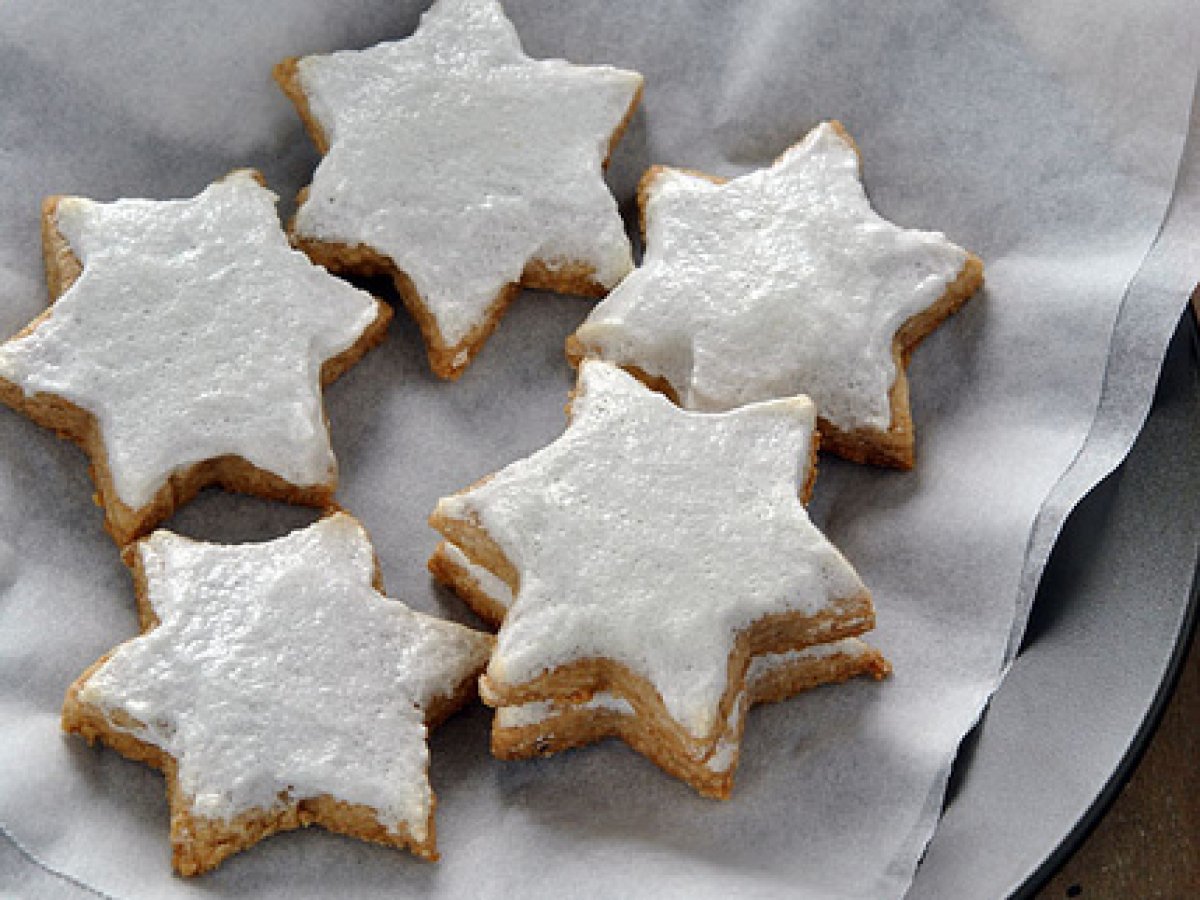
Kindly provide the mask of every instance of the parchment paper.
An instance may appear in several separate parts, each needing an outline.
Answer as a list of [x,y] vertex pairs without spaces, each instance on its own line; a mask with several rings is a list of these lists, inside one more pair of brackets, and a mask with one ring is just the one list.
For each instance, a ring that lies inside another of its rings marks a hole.
[[[507,2],[529,53],[631,67],[646,74],[645,102],[614,158],[609,181],[628,210],[636,177],[651,163],[678,164],[730,176],[765,164],[822,118],[839,117],[862,146],[867,189],[880,213],[902,224],[941,230],[985,259],[988,287],[920,347],[911,365],[919,467],[904,474],[823,461],[812,513],[873,588],[880,622],[874,637],[896,666],[892,681],[827,689],[751,713],[733,800],[707,802],[616,742],[531,763],[501,763],[487,755],[488,712],[476,707],[441,728],[431,740],[442,862],[425,865],[401,853],[318,832],[274,837],[194,883],[171,877],[161,776],[58,732],[63,689],[97,656],[137,631],[130,581],[100,523],[82,453],[11,412],[0,418],[0,823],[20,850],[0,854],[0,874],[37,862],[71,880],[42,879],[67,894],[81,884],[107,896],[777,896],[900,897],[933,830],[952,756],[1010,660],[1040,571],[1065,511],[1124,454],[1146,409],[1161,352],[1194,281],[1196,259],[1178,246],[1151,259],[1152,290],[1129,292],[1172,203],[1195,83],[1200,22],[1186,3],[910,4],[636,2]],[[411,33],[420,8],[406,2],[110,3],[95,7],[46,0],[5,5],[0,33],[0,332],[11,335],[45,305],[36,219],[43,195],[186,197],[234,167],[257,166],[286,201],[308,180],[317,159],[292,109],[268,78],[271,65],[285,55],[362,46]],[[429,375],[415,326],[400,314],[386,342],[326,394],[342,479],[339,500],[372,531],[389,592],[416,607],[470,622],[459,602],[430,584],[423,562],[438,540],[424,521],[435,500],[556,437],[571,376],[560,348],[590,306],[584,301],[527,292],[461,382],[446,384]],[[312,512],[209,491],[168,523],[187,535],[228,540],[265,539],[312,520]],[[1195,210],[1195,186],[1174,205]]]

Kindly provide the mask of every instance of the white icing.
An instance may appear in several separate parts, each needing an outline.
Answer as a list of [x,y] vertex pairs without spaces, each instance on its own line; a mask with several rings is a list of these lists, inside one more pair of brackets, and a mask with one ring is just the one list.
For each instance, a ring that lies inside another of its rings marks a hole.
[[56,224],[83,265],[82,274],[31,334],[0,345],[0,374],[30,394],[41,392],[61,396],[94,415],[99,424],[117,497],[131,508],[147,505],[172,472],[206,459],[234,453],[298,486],[329,483],[337,473],[322,410],[319,381],[321,364],[352,346],[378,315],[376,300],[332,276],[289,247],[275,211],[276,196],[243,171],[234,173],[192,199],[165,201],[127,200],[105,203],[67,197],[58,204]]
[[632,705],[625,699],[609,692],[597,692],[588,700],[577,703],[564,703],[548,700],[533,701],[517,705],[502,707],[496,711],[496,726],[502,728],[518,728],[537,724],[568,711],[606,711],[625,716],[633,716],[635,711]]
[[886,429],[890,421],[889,391],[897,374],[891,350],[894,334],[905,321],[938,300],[966,262],[966,252],[937,233],[903,229],[879,217],[870,206],[859,179],[857,154],[831,125],[823,123],[770,167],[721,184],[673,170],[653,181],[646,209],[647,251],[642,265],[593,310],[576,335],[584,345],[602,358],[666,378],[686,408],[720,411],[758,400],[804,393],[812,398],[821,416],[843,429]]
[[717,743],[712,755],[705,762],[705,767],[717,773],[724,773],[731,769],[735,761],[740,745],[738,741],[728,736],[723,736]]
[[488,569],[475,563],[455,544],[445,541],[442,546],[444,552],[452,564],[465,571],[476,583],[479,589],[490,601],[506,610],[511,606],[513,599],[511,588],[500,578]]
[[307,201],[300,207],[294,226],[298,235],[327,242],[366,245],[385,255],[413,280],[447,345],[454,346],[486,318],[487,309],[506,284],[518,281],[528,260],[541,259],[552,268],[570,261],[592,266],[597,281],[610,288],[633,267],[629,244],[615,201],[603,181],[602,166],[613,131],[623,119],[642,81],[639,74],[603,66],[575,66],[561,60],[532,60],[523,53],[513,27],[495,0],[438,0],[410,38],[365,49],[303,58],[298,73],[311,113],[324,130],[331,149],[317,168]]
[[505,728],[518,728],[537,724],[556,716],[562,711],[552,700],[540,700],[500,708],[496,710],[495,723],[496,727]]
[[484,663],[490,647],[486,635],[415,612],[372,588],[373,554],[368,538],[354,519],[339,513],[271,542],[239,545],[206,545],[160,530],[136,546],[147,575],[149,601],[162,624],[123,645],[86,681],[79,698],[108,712],[122,711],[144,725],[129,732],[163,749],[178,760],[178,780],[196,815],[227,820],[246,810],[279,807],[281,792],[294,801],[323,794],[376,809],[380,821],[393,832],[403,824],[417,841],[424,840],[431,807],[423,707],[437,698],[450,696]]
[[712,752],[703,764],[713,772],[726,772],[732,768],[737,758],[740,744],[739,731],[746,708],[746,693],[744,689],[737,697],[726,720],[725,730],[715,745]]
[[449,519],[475,521],[486,530],[518,571],[520,590],[500,630],[487,678],[500,684],[519,685],[572,660],[601,657],[617,660],[651,682],[664,700],[668,713],[696,738],[705,739],[718,727],[717,706],[726,689],[727,662],[737,634],[762,617],[776,613],[816,614],[833,601],[865,592],[851,566],[811,523],[797,496],[809,450],[815,413],[805,397],[771,401],[716,415],[683,411],[610,364],[591,361],[582,365],[571,425],[560,439],[528,458],[514,463],[478,486],[438,502],[438,514]]
[[856,638],[845,638],[836,641],[808,646],[803,649],[769,654],[763,654],[752,658],[748,667],[746,678],[752,692],[754,686],[758,681],[779,669],[805,661],[824,659],[839,655],[858,657],[875,654],[868,645]]

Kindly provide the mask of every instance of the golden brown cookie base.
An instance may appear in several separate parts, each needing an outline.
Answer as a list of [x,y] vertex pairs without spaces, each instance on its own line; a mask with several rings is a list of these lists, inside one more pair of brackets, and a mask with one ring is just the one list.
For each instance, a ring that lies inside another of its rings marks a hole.
[[[587,709],[568,703],[557,707],[552,715],[537,723],[514,727],[500,726],[499,714],[494,721],[491,740],[492,753],[499,758],[512,760],[547,756],[611,737],[619,738],[667,772],[692,786],[704,796],[716,799],[729,799],[739,758],[745,712],[720,740],[731,742],[731,755],[718,766],[710,767],[707,760],[693,758],[667,742],[639,715],[632,716],[608,709]],[[875,651],[866,655],[839,654],[817,659],[802,659],[781,664],[749,685],[746,697],[750,705],[784,700],[821,685],[838,683],[867,674],[879,681],[890,674],[891,668],[882,655]]]
[[[854,462],[911,470],[915,463],[913,427],[906,370],[911,354],[920,341],[957,310],[983,285],[983,263],[975,254],[969,254],[962,269],[940,298],[928,308],[907,319],[894,337],[892,346],[896,377],[889,392],[890,422],[886,429],[865,429],[842,430],[821,416],[818,420],[823,449]],[[667,172],[678,171],[721,185],[729,180],[693,170],[656,165],[649,168],[639,181],[637,192],[640,226],[644,239],[650,191],[655,180]],[[648,372],[634,365],[622,366],[652,389],[665,394],[678,404],[678,393],[666,378]],[[566,355],[571,365],[577,368],[582,359],[593,356],[604,358],[598,348],[586,345],[573,333],[566,341]],[[852,148],[861,159],[860,149],[840,122],[831,120],[830,125]]]
[[[99,426],[93,415],[60,396],[41,393],[27,396],[17,384],[0,378],[0,402],[28,416],[34,421],[79,445],[90,458],[89,471],[97,489],[95,501],[105,512],[104,527],[120,547],[145,534],[207,486],[216,484],[232,491],[321,508],[332,505],[337,473],[333,472],[325,483],[297,486],[236,456],[224,456],[190,465],[172,473],[148,504],[134,509],[120,500],[113,484]],[[52,304],[71,287],[82,271],[80,262],[55,224],[58,196],[43,202],[42,217],[43,254]],[[377,300],[377,317],[352,346],[324,363],[321,372],[322,388],[336,380],[367,352],[382,341],[392,314],[390,307]],[[53,304],[16,336],[24,336],[55,311]]]
[[[595,280],[595,269],[587,262],[536,258],[528,261],[518,282],[508,284],[492,299],[479,323],[453,345],[444,338],[428,305],[407,274],[387,256],[370,247],[325,241],[295,233],[295,219],[287,226],[293,245],[332,272],[365,276],[386,276],[390,278],[405,307],[416,322],[424,340],[431,369],[439,377],[453,381],[461,376],[498,325],[506,309],[522,287],[580,296],[598,298],[608,293],[609,288]],[[329,143],[323,129],[313,115],[298,76],[299,58],[291,57],[280,62],[272,69],[275,80],[295,105],[306,131],[322,155],[328,153]],[[640,85],[623,118],[614,130],[609,142],[609,155],[625,131],[642,96]],[[302,206],[309,194],[307,187],[299,193],[297,205]],[[607,155],[602,164],[607,167]]]
[[737,635],[728,663],[727,688],[718,709],[717,718],[707,735],[696,738],[677,725],[667,713],[654,686],[616,660],[605,658],[585,658],[560,666],[520,683],[498,682],[486,674],[480,680],[481,697],[490,707],[511,706],[531,701],[558,698],[570,700],[585,699],[598,692],[612,692],[628,698],[644,714],[653,711],[664,732],[675,734],[681,744],[702,749],[720,730],[719,721],[727,717],[739,692],[752,657],[770,653],[781,653],[862,635],[874,626],[874,615],[869,596],[862,594],[833,601],[828,609],[811,616],[798,613],[774,614],[758,619]]
[[[735,748],[728,767],[710,768],[703,761],[692,757],[644,723],[641,716],[628,716],[614,711],[569,709],[553,717],[552,724],[540,724],[518,728],[499,728],[494,721],[490,746],[494,757],[506,760],[519,760],[550,756],[567,750],[576,749],[609,738],[617,738],[648,759],[666,773],[686,783],[703,796],[712,799],[727,799],[731,796],[738,752]],[[727,736],[735,745],[740,743],[742,727],[740,722],[738,729]]]
[[[330,795],[301,798],[280,796],[280,806],[269,809],[250,809],[227,821],[194,815],[178,781],[176,759],[156,745],[141,740],[128,732],[142,724],[118,711],[110,712],[82,700],[79,694],[92,675],[108,660],[114,650],[95,662],[67,690],[62,711],[62,727],[65,732],[79,734],[91,744],[99,741],[130,759],[148,764],[164,773],[167,784],[173,866],[181,876],[199,875],[217,866],[225,858],[273,834],[312,825],[367,841],[407,849],[423,859],[438,860],[434,814],[437,799],[433,795],[424,840],[416,840],[404,824],[394,832],[379,821],[377,811],[369,806],[344,802]],[[136,543],[126,547],[121,555],[133,574],[139,619],[143,634],[158,626],[158,620],[149,601],[146,578]],[[478,696],[475,673],[461,682],[452,695],[435,699],[425,711],[425,725],[431,729]],[[381,588],[376,562],[375,587]]]

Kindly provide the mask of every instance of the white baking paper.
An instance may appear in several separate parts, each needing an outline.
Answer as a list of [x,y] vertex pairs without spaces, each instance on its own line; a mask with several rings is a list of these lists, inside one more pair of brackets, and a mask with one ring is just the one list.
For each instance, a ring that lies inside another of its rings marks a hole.
[[[628,211],[636,178],[652,162],[733,175],[765,164],[822,118],[841,118],[862,147],[866,187],[880,213],[904,225],[941,230],[985,259],[988,287],[922,345],[910,365],[919,467],[906,474],[823,460],[813,514],[873,588],[880,622],[874,638],[895,664],[894,679],[827,689],[751,713],[733,800],[706,801],[615,741],[539,762],[501,763],[487,754],[488,712],[477,706],[443,726],[431,740],[441,863],[315,831],[272,838],[196,882],[171,876],[162,778],[145,767],[59,734],[58,713],[64,688],[100,654],[137,631],[130,581],[93,505],[83,454],[13,413],[0,413],[0,820],[13,843],[0,857],[0,871],[17,889],[121,897],[426,897],[763,896],[882,898],[902,896],[934,827],[952,757],[1008,663],[1045,558],[1064,513],[1125,451],[1147,406],[1161,351],[1195,279],[1195,257],[1175,249],[1152,256],[1141,290],[1131,290],[1172,203],[1195,84],[1200,21],[1186,3],[1025,3],[645,2],[507,2],[529,53],[634,68],[646,74],[646,100],[614,157],[609,181]],[[35,0],[5,4],[0,31],[0,332],[12,334],[44,306],[37,213],[43,195],[186,197],[234,167],[257,166],[286,201],[307,181],[317,157],[268,72],[280,57],[404,37],[415,27],[420,5],[394,0],[80,4]],[[373,533],[389,592],[416,607],[470,622],[457,600],[431,585],[423,564],[438,538],[424,523],[435,500],[554,438],[571,378],[561,344],[588,311],[588,301],[527,292],[459,383],[431,377],[415,326],[401,313],[386,342],[326,394],[343,481],[338,497]],[[233,540],[266,538],[311,520],[312,512],[208,491],[169,522],[186,535]],[[1195,210],[1195,184],[1174,206]]]

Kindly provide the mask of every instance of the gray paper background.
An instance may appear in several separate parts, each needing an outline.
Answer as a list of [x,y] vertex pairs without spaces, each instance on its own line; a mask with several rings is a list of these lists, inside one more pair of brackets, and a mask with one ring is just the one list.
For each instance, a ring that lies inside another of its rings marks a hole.
[[[880,213],[904,225],[941,230],[985,259],[988,287],[922,345],[910,366],[918,442],[915,472],[876,471],[824,459],[812,512],[873,588],[880,621],[874,637],[897,668],[892,681],[828,689],[751,713],[733,800],[707,802],[616,742],[532,763],[500,763],[487,755],[488,712],[476,707],[434,733],[432,748],[442,862],[434,865],[319,831],[273,838],[194,883],[171,877],[161,776],[58,732],[62,690],[97,656],[137,631],[130,582],[92,504],[83,454],[11,412],[0,417],[0,824],[44,864],[111,896],[630,896],[902,896],[932,831],[952,755],[1008,663],[1042,567],[1066,510],[1124,454],[1147,408],[1162,351],[1195,278],[1196,258],[1178,238],[1137,276],[1168,214],[1195,222],[1196,179],[1176,183],[1195,85],[1200,23],[1189,3],[909,4],[633,2],[507,2],[528,53],[634,68],[646,74],[646,100],[614,157],[609,180],[627,209],[637,177],[649,163],[678,164],[729,176],[765,164],[822,118],[841,118],[862,147],[866,188]],[[280,57],[404,37],[415,27],[419,6],[402,2],[272,3],[11,3],[0,20],[0,332],[13,333],[45,306],[36,220],[43,195],[185,197],[236,166],[257,166],[286,201],[307,181],[317,157],[268,71]],[[437,541],[423,521],[436,500],[558,435],[570,378],[561,343],[587,313],[588,301],[525,293],[462,381],[448,385],[430,376],[415,326],[400,314],[386,342],[326,394],[346,505],[372,532],[389,592],[417,607],[469,622],[459,602],[430,584],[423,562]],[[311,520],[312,512],[209,491],[169,522],[186,535],[232,540],[266,538]],[[0,868],[19,864],[8,846]]]

